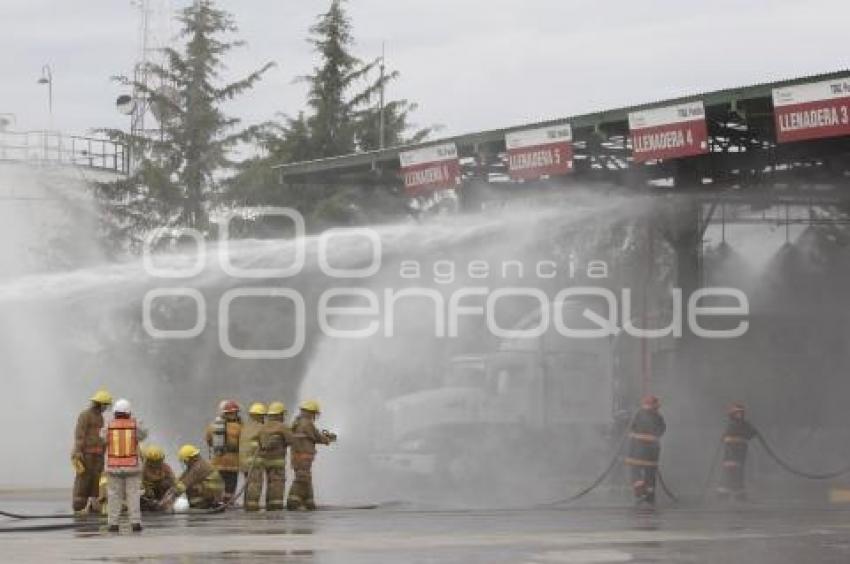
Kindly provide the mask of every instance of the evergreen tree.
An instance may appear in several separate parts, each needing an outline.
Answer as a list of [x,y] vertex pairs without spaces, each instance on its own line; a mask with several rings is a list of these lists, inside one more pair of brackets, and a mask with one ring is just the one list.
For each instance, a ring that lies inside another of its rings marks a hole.
[[[312,158],[327,157],[380,148],[380,109],[376,103],[379,93],[400,76],[396,70],[374,77],[378,65],[384,63],[380,57],[366,64],[351,54],[353,43],[350,20],[343,7],[343,0],[333,0],[328,11],[320,15],[316,24],[310,29],[312,36],[307,40],[312,44],[320,59],[320,65],[314,69],[314,73],[301,78],[310,84],[308,104],[314,112],[307,122],[311,140]],[[385,104],[383,109],[384,125],[384,146],[391,146],[423,140],[430,132],[430,128],[420,130],[406,138],[409,127],[408,114],[417,107],[405,100],[395,100]]]
[[207,229],[209,204],[215,193],[216,175],[226,168],[235,166],[228,155],[234,145],[251,137],[258,128],[239,129],[239,119],[224,114],[222,104],[249,90],[273,64],[269,63],[238,81],[222,85],[218,84],[219,73],[224,66],[223,59],[230,50],[241,45],[242,41],[222,39],[222,36],[235,32],[237,28],[230,14],[216,7],[213,0],[198,0],[177,14],[181,29],[180,36],[185,42],[180,51],[170,48],[164,50],[166,64],[149,64],[145,70],[152,79],[146,83],[132,82],[133,87],[159,110],[161,133],[154,138],[146,136],[134,138],[120,131],[107,132],[113,137],[124,140],[142,158],[128,179],[100,186],[100,194],[108,210],[108,234],[113,242],[137,242],[152,228],[160,226],[189,226],[202,230]]
[[309,83],[308,104],[314,113],[308,120],[312,153],[315,158],[332,156],[354,152],[353,109],[366,93],[348,100],[348,93],[357,80],[363,77],[370,69],[350,53],[352,43],[351,26],[340,0],[333,0],[328,11],[320,16],[317,22],[310,30],[312,36],[308,39],[320,57],[321,64],[314,69],[314,73],[301,78]]
[[[320,14],[308,37],[320,61],[311,74],[299,78],[309,84],[307,103],[310,111],[286,120],[284,124],[268,127],[258,140],[264,155],[245,164],[238,175],[229,182],[229,194],[235,203],[287,205],[298,209],[316,226],[373,221],[403,213],[406,209],[401,193],[378,193],[365,189],[341,189],[331,186],[280,186],[279,180],[271,167],[276,164],[325,158],[379,148],[381,113],[377,104],[379,93],[399,76],[398,72],[377,73],[380,58],[366,64],[352,54],[353,43],[352,26],[342,0],[332,0],[327,12]],[[384,104],[384,146],[391,146],[422,141],[432,130],[423,128],[409,136],[408,114],[417,107],[405,100],[395,100]]]

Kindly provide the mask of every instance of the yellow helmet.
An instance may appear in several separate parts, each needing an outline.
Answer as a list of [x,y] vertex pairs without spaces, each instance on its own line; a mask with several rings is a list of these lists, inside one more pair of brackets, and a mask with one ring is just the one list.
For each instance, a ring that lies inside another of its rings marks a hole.
[[102,405],[112,405],[112,396],[106,389],[101,389],[96,391],[94,395],[90,398],[91,401]]
[[178,452],[178,457],[183,463],[191,459],[200,454],[200,450],[195,446],[190,444],[186,444],[181,446]]
[[299,406],[301,410],[307,411],[315,413],[321,412],[319,403],[315,400],[310,400],[306,400],[302,402]]
[[154,462],[158,462],[164,460],[165,456],[164,450],[160,447],[156,445],[149,445],[145,450],[145,458],[150,461]]
[[268,410],[265,404],[259,402],[255,402],[250,406],[249,410],[249,414],[256,415],[267,415]]
[[286,411],[286,407],[284,403],[279,401],[275,401],[269,404],[267,414],[270,415],[283,415]]

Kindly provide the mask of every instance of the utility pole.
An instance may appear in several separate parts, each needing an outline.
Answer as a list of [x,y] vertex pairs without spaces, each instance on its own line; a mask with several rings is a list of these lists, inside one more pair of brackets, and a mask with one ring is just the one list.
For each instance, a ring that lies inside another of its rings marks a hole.
[[[134,81],[139,84],[147,85],[148,79],[148,70],[147,65],[150,8],[148,0],[137,0],[136,4],[140,12],[139,43],[140,49],[134,71]],[[134,87],[135,106],[131,118],[131,135],[135,138],[144,135],[145,129],[145,115],[147,111],[147,95]]]
[[382,52],[380,61],[380,76],[379,83],[380,87],[379,96],[379,149],[385,149],[385,117],[384,113],[385,93],[384,81],[385,75],[385,45],[382,41]]
[[53,80],[52,69],[49,64],[44,64],[41,69],[42,75],[37,82],[39,84],[47,85],[48,89],[48,98],[49,120],[49,129],[53,130]]

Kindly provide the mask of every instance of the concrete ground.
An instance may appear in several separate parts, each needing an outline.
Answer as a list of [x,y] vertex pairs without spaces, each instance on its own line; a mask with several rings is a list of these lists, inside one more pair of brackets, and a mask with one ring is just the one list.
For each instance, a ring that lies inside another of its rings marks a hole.
[[[72,530],[11,532],[14,527],[73,523],[68,518],[19,521],[0,517],[0,561],[14,563],[77,562],[175,563],[264,562],[320,563],[556,563],[589,564],[628,562],[640,563],[783,564],[850,562],[850,508],[824,505],[751,504],[732,507],[661,507],[655,512],[638,511],[629,507],[555,507],[468,511],[416,508],[399,503],[371,509],[335,509],[308,513],[246,514],[239,509],[221,515],[170,515],[148,516],[144,533],[133,535],[125,525],[119,535],[106,534],[97,520],[77,523]],[[33,513],[63,511],[60,500],[0,493],[0,509]]]

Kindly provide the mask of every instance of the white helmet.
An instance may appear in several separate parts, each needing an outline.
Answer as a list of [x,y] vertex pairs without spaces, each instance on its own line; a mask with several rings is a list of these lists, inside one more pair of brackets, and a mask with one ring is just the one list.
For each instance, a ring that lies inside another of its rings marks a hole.
[[172,506],[172,510],[176,513],[186,513],[190,508],[189,502],[185,495],[182,495],[176,498]]
[[126,399],[123,398],[116,400],[113,406],[113,412],[118,413],[127,414],[131,414],[131,403]]

